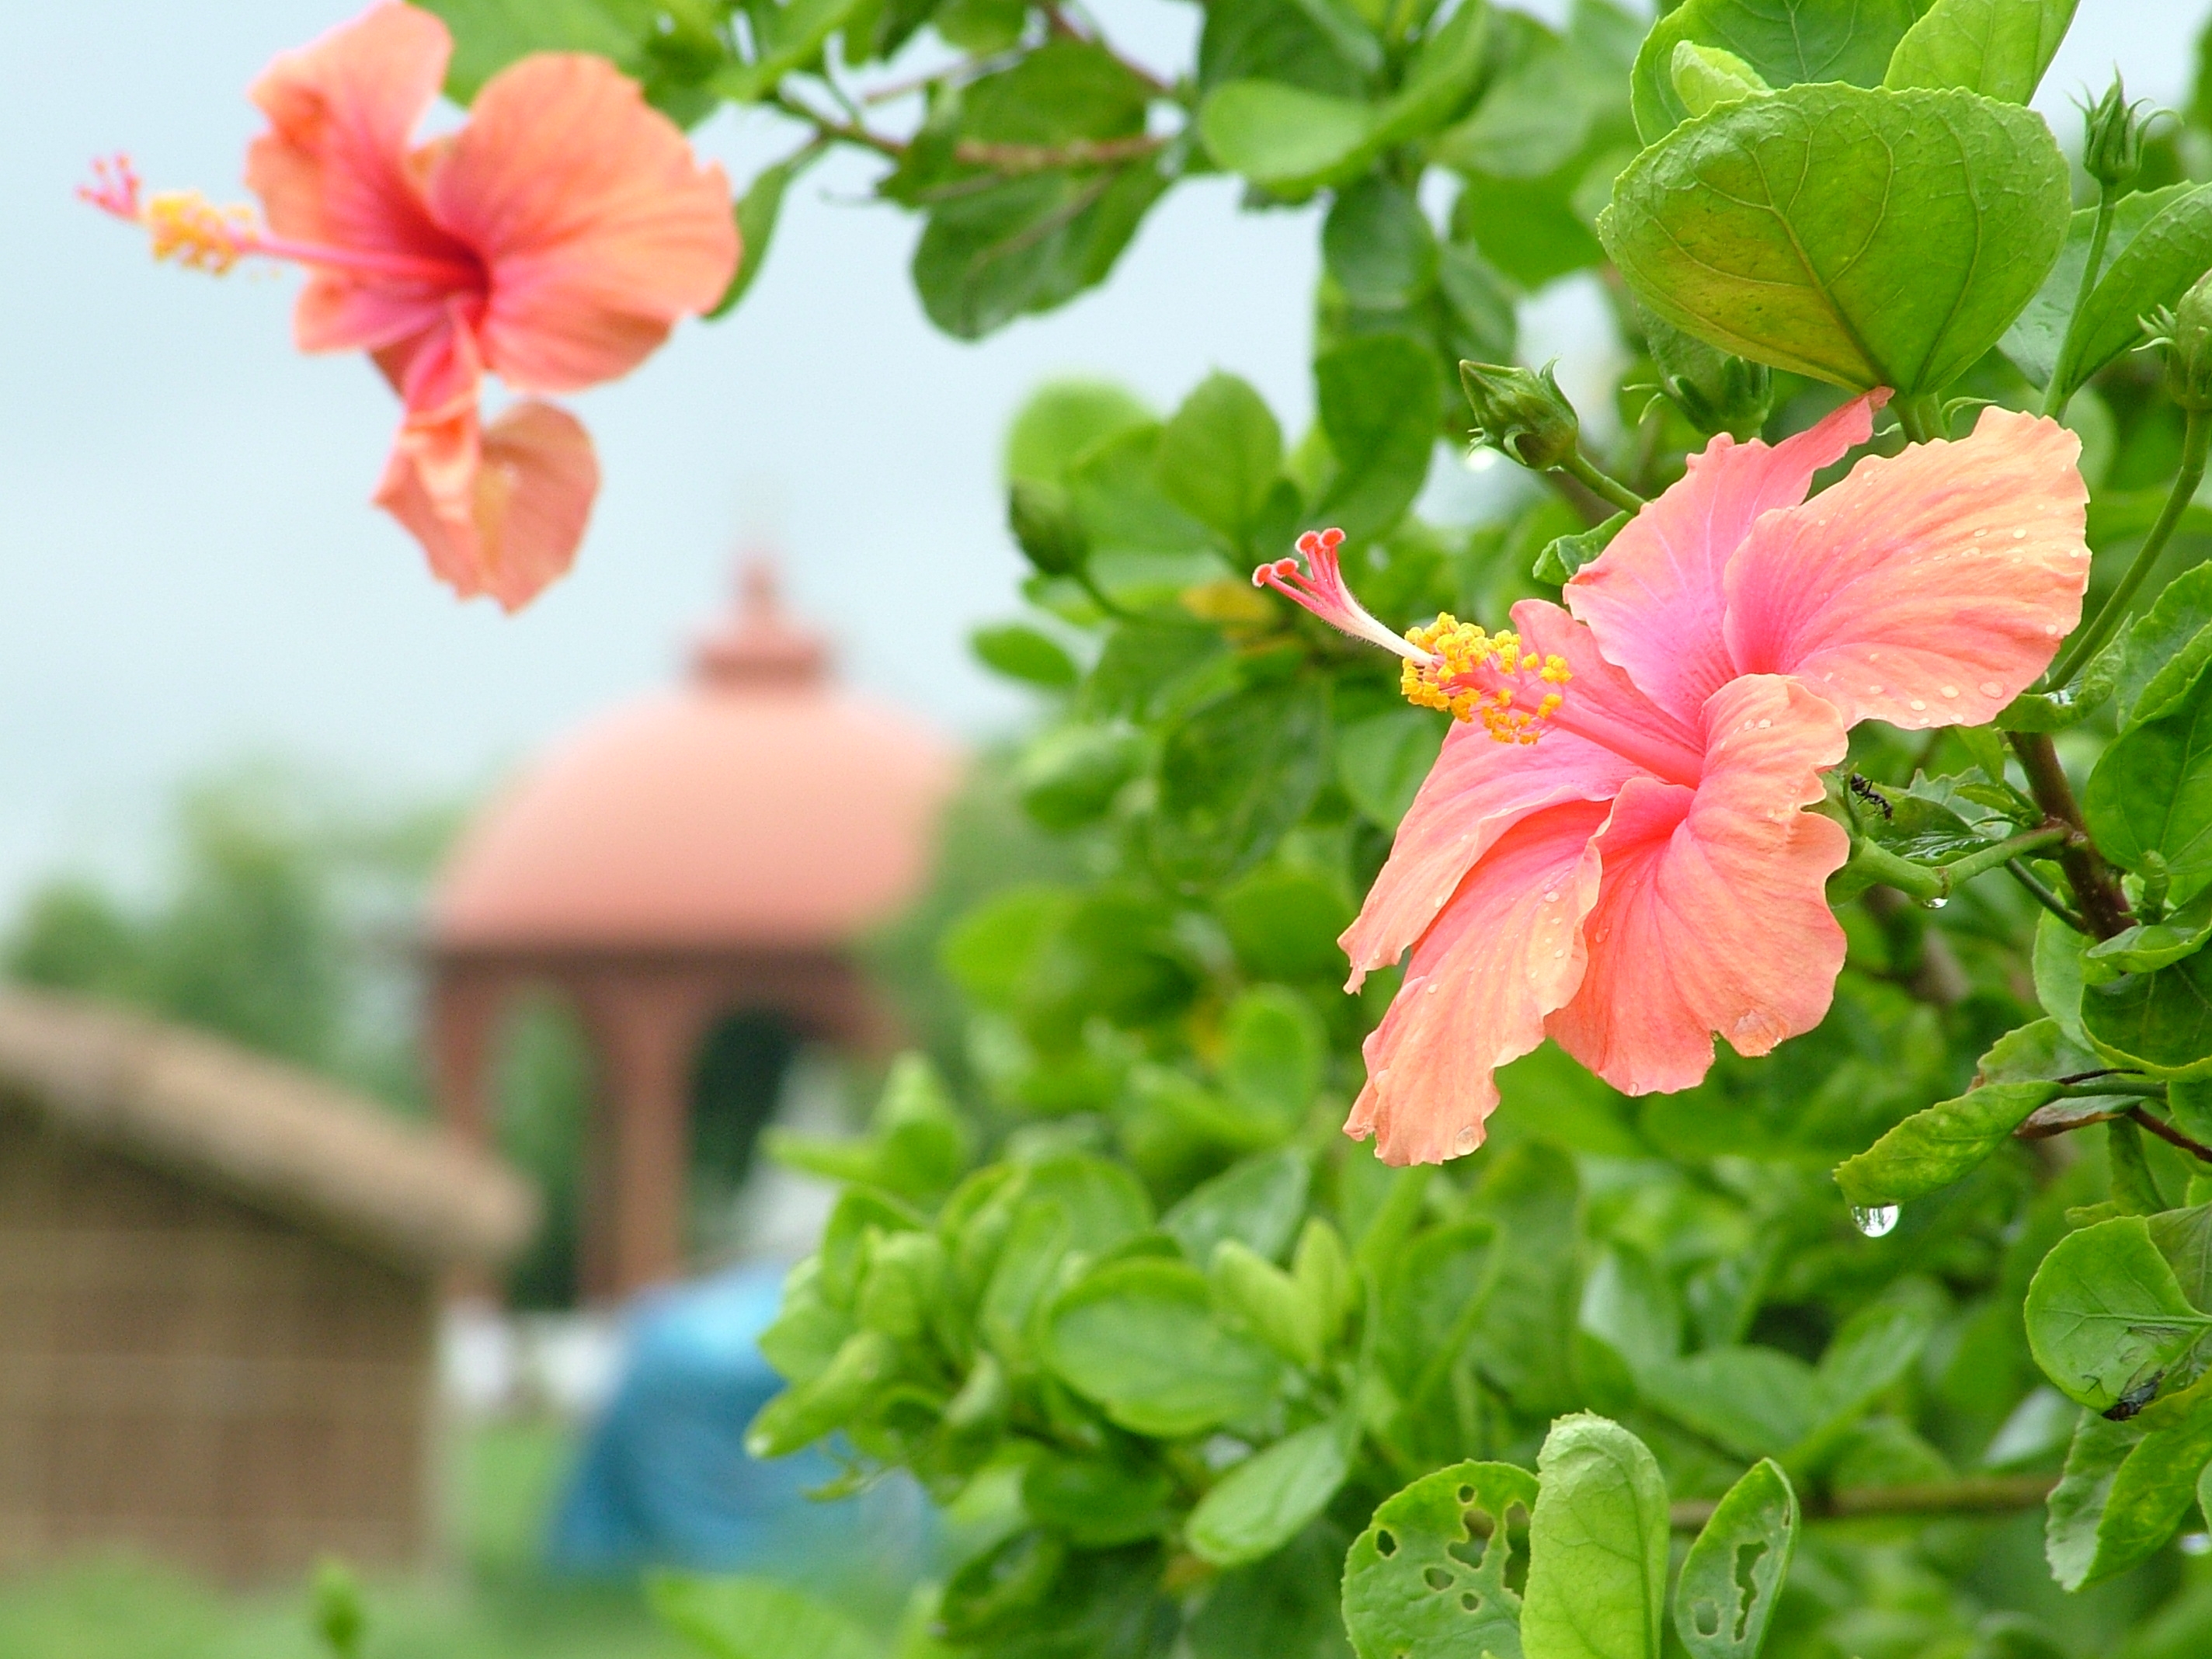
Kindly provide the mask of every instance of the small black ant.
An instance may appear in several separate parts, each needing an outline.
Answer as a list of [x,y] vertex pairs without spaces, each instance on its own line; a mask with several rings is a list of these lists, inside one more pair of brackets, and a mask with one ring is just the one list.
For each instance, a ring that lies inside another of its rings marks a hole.
[[1848,788],[1853,795],[1875,807],[1887,821],[1893,819],[1893,808],[1888,799],[1865,777],[1855,772],[1848,776]]

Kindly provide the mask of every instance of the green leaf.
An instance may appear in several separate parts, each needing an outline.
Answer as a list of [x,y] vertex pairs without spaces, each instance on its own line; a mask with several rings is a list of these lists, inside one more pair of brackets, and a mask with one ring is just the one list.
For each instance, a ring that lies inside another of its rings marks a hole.
[[1154,424],[1155,417],[1142,401],[1122,386],[1109,381],[1070,377],[1048,381],[1030,395],[1011,423],[1005,445],[1003,471],[1009,480],[1065,486],[1073,466],[1086,452],[1122,432]]
[[1358,1659],[1522,1659],[1519,1597],[1508,1587],[1513,1528],[1538,1502],[1538,1482],[1527,1471],[1505,1463],[1465,1462],[1425,1475],[1383,1502],[1345,1558],[1342,1616]]
[[1224,1239],[1212,1251],[1207,1273],[1220,1307],[1261,1338],[1275,1352],[1310,1370],[1321,1368],[1326,1340],[1322,1328],[1325,1308],[1296,1279],[1237,1239]]
[[1538,556],[1531,573],[1539,582],[1563,584],[1602,552],[1632,516],[1625,509],[1591,528],[1553,538]]
[[1410,306],[1429,290],[1437,276],[1437,251],[1435,235],[1413,191],[1379,173],[1370,173],[1338,194],[1322,228],[1322,246],[1325,268],[1352,305],[1382,311]]
[[1798,1357],[1765,1346],[1723,1346],[1641,1369],[1635,1380],[1644,1402],[1746,1459],[1780,1454],[1799,1444],[1820,1425],[1825,1402],[1818,1371]]
[[761,170],[734,207],[740,247],[739,261],[722,296],[704,316],[709,321],[724,316],[734,307],[750,289],[764,260],[779,217],[781,202],[787,185],[804,164],[786,161]]
[[1342,981],[1347,963],[1336,939],[1353,920],[1353,907],[1336,882],[1313,872],[1271,868],[1257,872],[1216,896],[1212,904],[1241,965],[1252,977],[1281,981]]
[[[2000,342],[2002,350],[2035,385],[2045,385],[2050,380],[2076,302],[2097,214],[2093,207],[2073,213],[2062,251],[2036,294]],[[2113,214],[2105,252],[2106,267],[2166,207],[2197,186],[2181,184],[2123,197]],[[2163,489],[2150,492],[2162,503]]]
[[1160,492],[1180,508],[1215,530],[1240,549],[1281,468],[1282,446],[1279,427],[1259,394],[1242,379],[1217,370],[1190,394],[1162,430],[1155,464]]
[[1176,1239],[1191,1261],[1202,1267],[1211,1261],[1217,1243],[1235,1238],[1269,1261],[1279,1261],[1286,1254],[1304,1218],[1311,1172],[1307,1154],[1296,1148],[1287,1148],[1245,1160],[1196,1188],[1163,1215],[1160,1226]]
[[647,1575],[645,1586],[647,1601],[658,1620],[708,1659],[880,1659],[880,1646],[866,1629],[838,1611],[792,1588],[763,1578],[742,1577],[705,1577],[659,1571]]
[[1936,0],[1900,40],[1883,80],[1887,87],[1957,87],[2008,103],[2027,104],[2063,40],[2075,13],[2077,0]]
[[1683,1563],[1674,1597],[1674,1627],[1692,1659],[1758,1659],[1793,1556],[1799,1521],[1799,1504],[1790,1480],[1778,1464],[1762,1459],[1731,1487],[1693,1542]]
[[2094,1051],[2082,1026],[2081,1009],[2084,991],[2083,957],[2087,939],[2056,916],[2046,912],[2039,917],[2033,951],[2033,970],[2039,1000],[2066,1040],[2080,1050]]
[[1726,350],[1856,390],[1886,385],[1907,396],[1946,386],[1994,343],[2040,284],[2066,236],[2071,200],[2066,164],[2039,116],[1953,90],[1888,92],[1822,83],[1787,88],[1772,97],[1727,106],[1682,127],[1639,156],[1618,179],[1599,234],[1638,297],[1665,320]]
[[1723,105],[1751,97],[1771,95],[1772,89],[1753,69],[1730,52],[1685,40],[1676,44],[1669,71],[1675,92],[1692,117],[1701,116]]
[[1115,727],[1073,723],[1051,728],[1031,741],[1015,766],[1012,781],[1026,812],[1048,830],[1065,831],[1095,821],[1107,812],[1124,784],[1135,774],[1143,756],[1143,740],[1137,733]]
[[1554,1422],[1538,1456],[1540,1487],[1530,1524],[1530,1562],[1521,1622],[1524,1649],[1534,1659],[1660,1659],[1668,1556],[1668,1504],[1666,1487],[1656,1461],[1642,1441],[1614,1422],[1583,1413]]
[[2069,685],[2048,691],[2022,691],[1997,714],[1995,724],[2005,731],[2055,732],[2070,729],[2102,708],[2111,699],[2117,684],[2122,658],[2121,644],[2117,641],[2106,645],[2079,671],[2078,678]]
[[2150,610],[2125,633],[2116,692],[2117,713],[2123,727],[2166,714],[2191,690],[2212,657],[2212,562],[2193,567],[2169,582]]
[[1167,732],[1159,763],[1158,811],[1151,830],[1153,857],[1169,877],[1189,890],[1219,885],[1258,864],[1305,812],[1326,780],[1329,761],[1329,707],[1327,686],[1318,679],[1303,678],[1289,684],[1261,686],[1229,695],[1203,707]]
[[2148,1433],[2139,1420],[2113,1422],[2093,1413],[2084,1413],[2075,1428],[2060,1480],[2047,1499],[2045,1553],[2054,1579],[2064,1590],[2076,1590],[2087,1582],[2096,1563],[2098,1532],[2118,1470]]
[[1098,1402],[1116,1422],[1139,1434],[1171,1439],[1203,1432],[1225,1422],[1252,1418],[1267,1407],[1282,1378],[1282,1364],[1262,1343],[1217,1323],[1206,1278],[1193,1267],[1155,1258],[1108,1264],[1077,1284],[1058,1299],[1049,1314],[1050,1360],[1057,1374],[1079,1393]]
[[1009,67],[969,82],[961,96],[961,136],[983,143],[1048,146],[1079,140],[1099,141],[1141,134],[1152,92],[1146,82],[1104,46],[1084,40],[1060,36],[1023,55]]
[[969,636],[973,653],[987,666],[1006,677],[1051,690],[1070,689],[1079,682],[1079,672],[1073,659],[1058,641],[1033,627],[1018,622],[978,627]]
[[1547,40],[1488,88],[1470,116],[1438,137],[1431,149],[1432,159],[1446,167],[1504,178],[1532,179],[1552,173],[1571,161],[1583,149],[1607,103],[1617,96],[1617,86],[1565,44]]
[[1350,1468],[1346,1431],[1337,1423],[1323,1422],[1300,1430],[1231,1468],[1193,1509],[1185,1530],[1193,1553],[1218,1566],[1232,1566],[1267,1556],[1285,1544],[1323,1510],[1345,1481]]
[[2110,983],[2086,985],[2081,997],[2080,1018],[2091,1044],[2108,1060],[2161,1079],[2189,1079],[2212,1075],[2212,957],[2201,950],[2154,972],[2129,974]]
[[1338,1583],[1348,1530],[1326,1516],[1311,1525],[1275,1555],[1248,1566],[1229,1570],[1216,1578],[1199,1610],[1182,1627],[1188,1659],[1253,1659],[1253,1656],[1270,1656],[1270,1659],[1352,1659],[1340,1611]]
[[1064,925],[1075,907],[1075,896],[1066,889],[1037,884],[1008,887],[961,917],[946,933],[939,946],[939,961],[963,994],[984,1007],[1010,1012],[1018,1006],[1022,991],[1046,942]]
[[800,1449],[853,1420],[870,1406],[901,1367],[897,1344],[880,1332],[863,1330],[846,1339],[827,1367],[805,1383],[796,1385],[769,1399],[756,1414],[745,1431],[744,1445],[747,1455],[759,1460],[781,1457]]
[[1382,829],[1395,830],[1436,763],[1449,724],[1431,712],[1402,705],[1344,724],[1336,733],[1337,781],[1361,812]]
[[1169,181],[1148,163],[1109,171],[1041,173],[949,196],[933,207],[912,260],[912,277],[931,322],[957,339],[978,339],[1024,314],[1051,310],[1104,278]]
[[2208,890],[2179,911],[2170,912],[2160,922],[2136,924],[2114,937],[2092,944],[2083,956],[2084,977],[2088,983],[2102,983],[2123,974],[2149,973],[2171,965],[2200,951],[2212,937],[2212,890]]
[[1893,51],[1917,16],[1911,0],[1863,0],[1847,5],[1826,0],[1688,0],[1654,24],[1637,57],[1630,83],[1636,127],[1645,145],[1654,144],[1692,115],[1673,78],[1677,50],[1684,41],[1724,51],[1739,59],[1772,88],[1809,82],[1841,82],[1864,88],[1879,87]]
[[2148,1559],[2168,1544],[2191,1508],[2199,1475],[2212,1462],[2212,1376],[2185,1391],[2153,1402],[2137,1420],[2148,1432],[2121,1463],[2113,1480],[2097,1530],[2097,1551],[2082,1583],[2094,1583]]
[[1441,393],[1441,377],[1432,352],[1407,335],[1382,334],[1351,339],[1317,356],[1313,365],[1320,422],[1337,467],[1315,515],[1343,528],[1357,542],[1385,532],[1406,512],[1426,480],[1436,441]]
[[2141,1217],[2114,1218],[2067,1235],[2045,1255],[2030,1285],[2024,1309],[2029,1345],[2039,1365],[2063,1394],[2100,1413],[2185,1352],[2212,1322],[2191,1306]]
[[2058,1095],[2056,1082],[2027,1081],[1990,1085],[1914,1114],[1882,1136],[1871,1148],[1837,1166],[1834,1177],[1850,1204],[1863,1208],[1899,1205],[1961,1180],[2002,1146],[2030,1114]]
[[2142,340],[2142,318],[2156,308],[2173,306],[2212,263],[2212,185],[2188,191],[2169,203],[2112,259],[2083,306],[2056,373],[2063,392],[2071,392],[2111,361]]
[[1328,1058],[1327,1038],[1308,1000],[1281,987],[1262,985],[1241,994],[1224,1014],[1217,1071],[1223,1088],[1234,1099],[1289,1133],[1304,1121],[1320,1086]]
[[1155,1465],[1138,1466],[1097,1458],[1084,1458],[1048,1451],[1034,1458],[1022,1473],[1022,1506],[1034,1521],[1066,1534],[1071,1542],[1085,1547],[1106,1547],[1138,1541],[1160,1534],[1169,1525],[1172,1482],[1165,1470]]

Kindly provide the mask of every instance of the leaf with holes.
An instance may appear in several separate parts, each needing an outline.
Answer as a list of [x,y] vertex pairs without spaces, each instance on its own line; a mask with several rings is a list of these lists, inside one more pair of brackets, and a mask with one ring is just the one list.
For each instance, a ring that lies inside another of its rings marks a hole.
[[1490,1653],[1498,1659],[1522,1659],[1519,1598],[1508,1585],[1515,1510],[1524,1519],[1537,1502],[1539,1483],[1526,1470],[1504,1463],[1466,1462],[1424,1476],[1385,1501],[1346,1555],[1343,1584],[1343,1619],[1358,1659],[1458,1659]]
[[1799,1508],[1793,1487],[1779,1465],[1763,1459],[1738,1480],[1721,1501],[1685,1559],[1675,1592],[1674,1627],[1693,1659],[1757,1659],[1789,1568],[1799,1522]]

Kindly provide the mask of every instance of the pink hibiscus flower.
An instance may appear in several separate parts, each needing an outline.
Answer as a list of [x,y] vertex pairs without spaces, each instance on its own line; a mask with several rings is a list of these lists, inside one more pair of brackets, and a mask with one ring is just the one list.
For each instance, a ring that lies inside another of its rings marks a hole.
[[570,392],[626,373],[660,343],[677,319],[712,307],[727,286],[739,254],[726,181],[718,167],[697,165],[682,133],[604,59],[580,54],[538,54],[513,64],[486,82],[460,131],[416,147],[410,137],[441,85],[453,43],[444,23],[428,12],[387,0],[305,48],[279,56],[251,91],[270,125],[250,147],[246,173],[268,217],[264,231],[248,210],[217,208],[193,191],[145,198],[126,159],[101,166],[86,199],[149,228],[156,257],[217,272],[250,255],[295,261],[310,271],[295,312],[296,343],[305,351],[366,350],[404,401],[406,413],[374,498],[420,541],[436,574],[464,597],[487,593],[512,611],[571,565],[599,482],[590,437],[565,410],[527,397],[483,424],[479,390],[488,372],[520,392]]
[[1565,587],[1565,607],[1531,599],[1513,607],[1514,632],[1489,635],[1446,617],[1401,641],[1357,605],[1336,568],[1337,532],[1301,539],[1309,571],[1285,559],[1255,574],[1328,622],[1402,655],[1409,694],[1458,718],[1344,945],[1353,968],[1349,988],[1412,950],[1401,989],[1364,1048],[1369,1077],[1345,1127],[1393,1164],[1436,1162],[1474,1150],[1498,1099],[1493,1070],[1551,1038],[1599,1076],[1630,1094],[1682,1090],[1704,1078],[1720,1035],[1742,1054],[1763,1054],[1825,1016],[1845,948],[1823,886],[1849,854],[1844,828],[1803,808],[1823,797],[1822,773],[1844,757],[1846,728],[1869,717],[1911,729],[1987,721],[2040,672],[2077,619],[2089,568],[2077,439],[2051,420],[1990,408],[1972,436],[1863,460],[1838,484],[1807,501],[1812,475],[1869,437],[1875,393],[1778,446],[1718,438]]

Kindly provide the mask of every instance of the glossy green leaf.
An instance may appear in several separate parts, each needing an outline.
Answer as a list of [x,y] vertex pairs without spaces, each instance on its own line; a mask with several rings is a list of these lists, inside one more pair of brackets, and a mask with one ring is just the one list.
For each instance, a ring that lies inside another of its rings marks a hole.
[[2148,973],[2132,973],[2107,983],[2086,984],[2080,1006],[2082,1027],[2092,1045],[2107,1060],[2158,1078],[2186,1079],[2212,1075],[2212,957],[2200,949],[2171,965]]
[[1434,765],[1449,728],[1449,720],[1431,712],[1401,705],[1343,724],[1336,736],[1337,780],[1360,811],[1382,828],[1395,830]]
[[1143,741],[1136,733],[1113,727],[1071,722],[1041,733],[1024,750],[1014,770],[1012,782],[1025,811],[1039,824],[1050,830],[1068,830],[1095,821],[1108,811],[1124,784],[1134,775],[1142,759]]
[[1700,116],[1723,104],[1771,94],[1772,88],[1748,64],[1727,51],[1685,40],[1676,45],[1668,72],[1676,93],[1691,117]]
[[1758,1659],[1794,1552],[1799,1522],[1798,1499],[1784,1472],[1771,1460],[1761,1460],[1732,1486],[1694,1540],[1683,1563],[1674,1595],[1674,1628],[1692,1659]]
[[2059,1085],[2053,1082],[2024,1081],[1986,1085],[1915,1114],[1883,1135],[1871,1148],[1837,1166],[1834,1177],[1850,1202],[1862,1207],[1897,1205],[1944,1188],[1963,1178],[2002,1146],[2029,1115],[2057,1096]]
[[1523,1648],[1534,1659],[1660,1659],[1668,1563],[1668,1501],[1664,1480],[1649,1449],[1632,1432],[1607,1419],[1582,1413],[1554,1422],[1538,1456],[1539,1492],[1530,1522],[1530,1563],[1521,1619]]
[[1309,1155],[1297,1148],[1287,1148],[1249,1158],[1199,1186],[1164,1214],[1159,1225],[1179,1242],[1190,1261],[1201,1267],[1209,1263],[1217,1243],[1234,1238],[1267,1260],[1279,1261],[1287,1252],[1303,1219],[1310,1177]]
[[2082,1413],[2074,1432],[2061,1478],[2047,1500],[2045,1550],[2053,1578],[2065,1590],[2079,1589],[2087,1580],[2096,1561],[2097,1534],[2118,1470],[2127,1457],[2142,1442],[2147,1431],[2139,1420],[2111,1421],[2094,1413]]
[[2099,712],[2110,702],[2118,684],[2122,658],[2121,644],[2118,641],[2108,644],[2081,668],[2071,684],[2049,691],[2026,690],[2017,695],[1996,716],[1996,726],[2006,731],[2053,732],[2069,730]]
[[1445,166],[1503,178],[1536,179],[1553,173],[1571,161],[1583,149],[1607,101],[1618,95],[1616,85],[1566,43],[1547,40],[1487,88],[1470,116],[1438,137],[1431,149],[1432,159]]
[[1865,88],[1879,87],[1893,51],[1916,18],[1912,0],[1863,0],[1843,5],[1833,0],[1688,0],[1658,20],[1644,40],[1632,74],[1632,97],[1636,127],[1647,146],[1658,141],[1691,114],[1674,83],[1673,70],[1678,46],[1685,41],[1727,52],[1745,64],[1769,86],[1778,88],[1805,82],[1842,82]]
[[2095,1553],[2082,1582],[2095,1583],[2146,1560],[2166,1546],[2191,1510],[2199,1476],[2212,1462],[2212,1378],[2206,1378],[2185,1391],[2153,1401],[2136,1419],[2146,1431],[2142,1441],[2130,1450],[2116,1472],[2097,1530]]
[[2124,974],[2149,973],[2170,966],[2202,950],[2212,935],[2212,890],[2208,890],[2179,910],[2170,912],[2157,923],[2137,923],[2113,937],[2091,945],[2082,956],[2085,981],[2100,984]]
[[2063,40],[2075,11],[2077,0],[1936,0],[1901,40],[1891,58],[1884,81],[1887,87],[1957,87],[2008,103],[2027,104]]
[[2143,339],[2142,319],[2155,308],[2173,306],[2212,263],[2212,185],[2185,192],[2171,202],[2114,256],[2083,306],[2066,351],[2056,371],[2062,387],[2070,392],[2106,364]]
[[1007,478],[1064,486],[1073,465],[1087,451],[1121,432],[1154,423],[1155,418],[1144,403],[1122,386],[1109,380],[1066,377],[1048,381],[1029,395],[1009,427],[1003,452],[1003,470]]
[[1313,1424],[1268,1446],[1229,1470],[1194,1507],[1186,1525],[1186,1536],[1194,1554],[1218,1566],[1232,1566],[1267,1557],[1286,1543],[1321,1512],[1342,1486],[1351,1468],[1346,1430],[1335,1422]]
[[2024,1310],[2029,1345],[2039,1365],[2062,1393],[2094,1411],[2104,1411],[2187,1350],[2212,1322],[2189,1304],[2141,1217],[2112,1218],[2066,1235],[2045,1258],[2030,1285]]
[[1106,1265],[1060,1297],[1048,1317],[1053,1368],[1069,1386],[1104,1407],[1114,1420],[1139,1433],[1168,1439],[1194,1434],[1262,1412],[1273,1398],[1282,1376],[1281,1362],[1257,1340],[1225,1328],[1213,1316],[1211,1294],[1203,1274],[1182,1264],[1153,1259]]
[[2057,917],[2046,913],[2038,918],[2031,963],[2039,1000],[2066,1040],[2080,1051],[2095,1051],[2082,1025],[2081,1008],[2084,988],[2082,958],[2088,940]]
[[1639,298],[1665,320],[1726,350],[1854,389],[1887,385],[1905,395],[1946,386],[1994,343],[2040,284],[2066,234],[2071,200],[2065,161],[2038,115],[1953,90],[1891,92],[1823,84],[1787,88],[1772,97],[1721,107],[1648,149],[1620,178],[1599,230],[1607,249]]
[[913,257],[912,277],[931,322],[957,339],[979,339],[1024,314],[1053,309],[1105,277],[1168,182],[1154,167],[1141,164],[1111,172],[1049,172],[1030,174],[945,198],[933,208]]
[[1211,1252],[1207,1273],[1221,1308],[1285,1358],[1311,1370],[1321,1368],[1326,1340],[1323,1305],[1295,1277],[1233,1237],[1218,1243]]
[[1324,684],[1304,678],[1288,684],[1268,685],[1238,692],[1205,706],[1167,732],[1158,767],[1159,800],[1151,836],[1153,856],[1169,877],[1189,889],[1218,885],[1258,864],[1304,813],[1327,779],[1329,757],[1329,703]]
[[1510,1463],[1466,1462],[1425,1474],[1382,1504],[1345,1559],[1342,1615],[1358,1659],[1522,1659],[1519,1598],[1509,1586],[1514,1523],[1524,1520],[1538,1501],[1538,1480]]
[[1214,908],[1241,966],[1255,978],[1291,982],[1328,981],[1334,988],[1346,976],[1346,959],[1336,940],[1355,915],[1351,902],[1336,882],[1310,871],[1269,868],[1257,872],[1215,896]]
[[1434,354],[1407,335],[1384,334],[1352,339],[1321,354],[1313,362],[1319,418],[1336,466],[1315,517],[1340,526],[1357,542],[1386,531],[1403,514],[1426,481],[1437,437],[1441,385]]
[[866,1628],[842,1613],[793,1588],[767,1579],[742,1577],[702,1577],[670,1571],[649,1574],[644,1589],[655,1616],[705,1659],[880,1659],[880,1645]]
[[1603,552],[1620,530],[1626,526],[1632,515],[1625,510],[1588,529],[1559,537],[1547,543],[1533,566],[1532,574],[1539,582],[1562,584]]
[[1163,428],[1155,464],[1161,493],[1178,507],[1239,547],[1279,473],[1282,457],[1281,434],[1273,414],[1247,381],[1217,370],[1194,390]]

